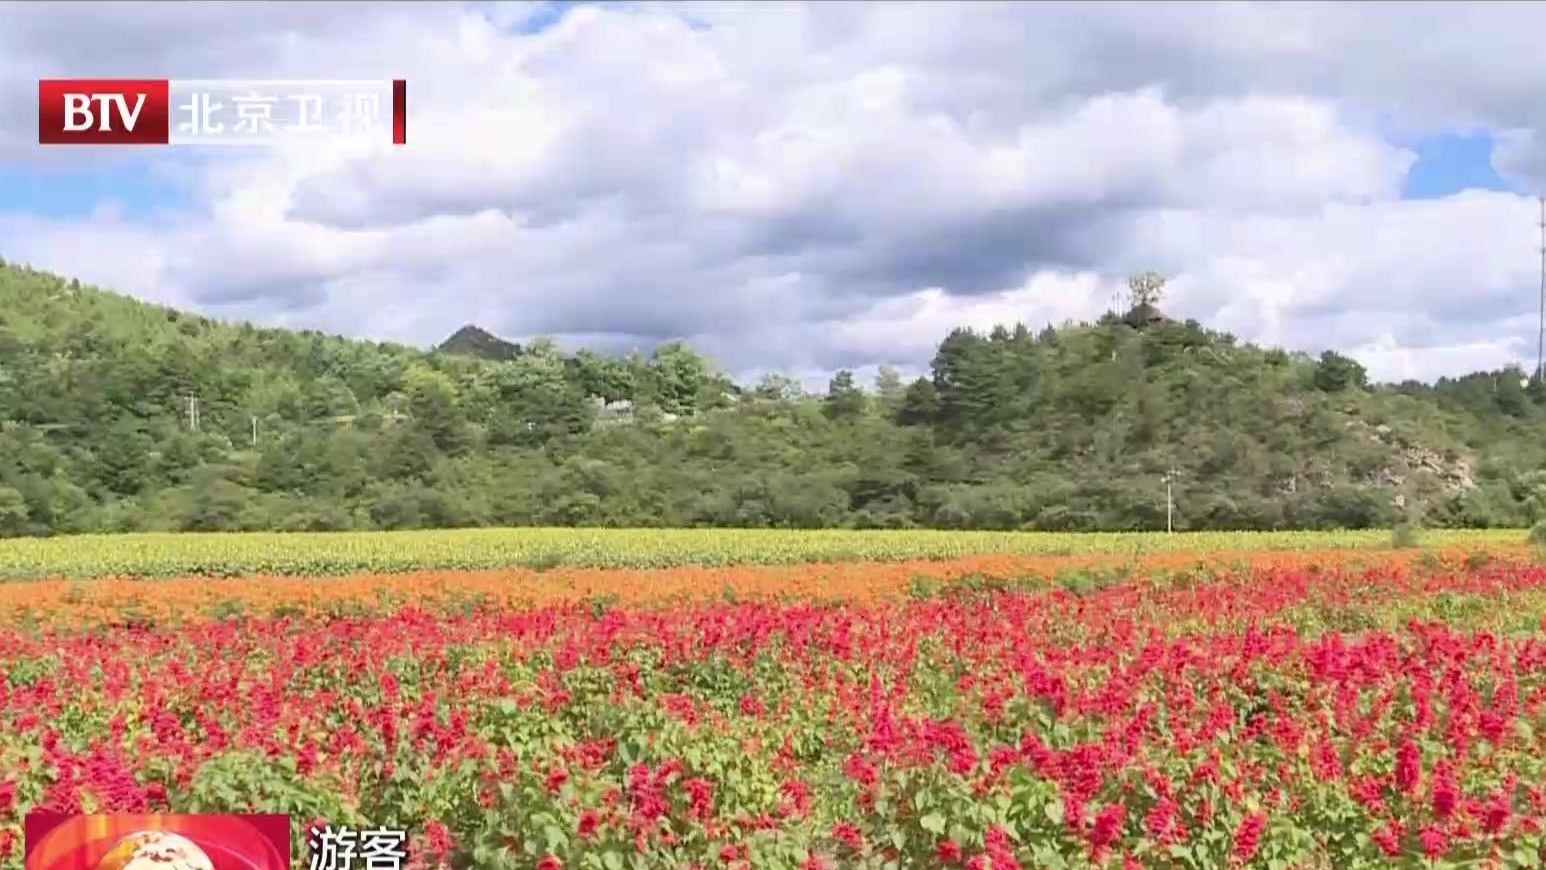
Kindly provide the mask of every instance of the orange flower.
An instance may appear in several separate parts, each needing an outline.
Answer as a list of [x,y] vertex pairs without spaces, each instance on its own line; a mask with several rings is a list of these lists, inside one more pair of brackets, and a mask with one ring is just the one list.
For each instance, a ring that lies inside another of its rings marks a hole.
[[[162,580],[111,578],[87,581],[56,580],[0,584],[0,625],[77,625],[198,622],[243,615],[309,617],[389,612],[405,606],[439,609],[538,607],[569,602],[596,601],[636,607],[697,601],[795,599],[868,603],[905,597],[917,580],[946,584],[970,578],[1005,580],[1053,580],[1065,572],[1111,570],[1139,576],[1197,569],[1287,570],[1318,567],[1329,570],[1356,566],[1410,568],[1425,558],[1451,569],[1462,566],[1468,551],[1340,550],[1311,551],[1164,552],[1124,556],[1095,554],[1060,556],[996,554],[935,561],[818,563],[786,566],[682,567],[655,569],[591,569],[454,571],[442,570],[320,578],[257,576],[230,579],[186,578]],[[1492,557],[1511,561],[1529,556],[1529,547],[1492,548]]]

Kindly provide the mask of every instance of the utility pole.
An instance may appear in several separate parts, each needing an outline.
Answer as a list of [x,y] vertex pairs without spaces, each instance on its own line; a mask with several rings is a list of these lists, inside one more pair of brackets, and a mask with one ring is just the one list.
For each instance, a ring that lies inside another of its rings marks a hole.
[[1173,533],[1173,515],[1174,509],[1173,486],[1174,481],[1180,473],[1173,462],[1163,479],[1166,486],[1166,528],[1167,534]]

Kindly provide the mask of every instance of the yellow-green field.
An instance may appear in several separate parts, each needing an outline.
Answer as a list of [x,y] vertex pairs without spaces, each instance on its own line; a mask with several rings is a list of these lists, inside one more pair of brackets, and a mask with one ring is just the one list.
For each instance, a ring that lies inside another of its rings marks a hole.
[[[392,573],[431,569],[496,569],[516,567],[659,568],[686,565],[772,565],[797,563],[949,559],[982,554],[1064,555],[1307,549],[1352,549],[1389,547],[1392,534],[1382,530],[1315,532],[1096,533],[796,530],[591,529],[537,528],[338,533],[149,534],[0,540],[0,579],[105,577],[226,576],[258,574],[300,576],[338,575],[359,572]],[[1522,530],[1426,531],[1423,546],[1480,549],[1524,544],[1527,536]]]

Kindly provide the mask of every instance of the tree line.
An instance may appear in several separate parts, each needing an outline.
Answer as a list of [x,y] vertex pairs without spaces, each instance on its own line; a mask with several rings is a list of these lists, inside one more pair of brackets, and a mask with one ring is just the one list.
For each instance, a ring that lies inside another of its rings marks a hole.
[[866,386],[845,370],[813,396],[780,375],[739,385],[680,342],[626,357],[564,352],[548,341],[448,352],[226,323],[146,304],[27,267],[0,266],[0,536],[148,530],[312,530],[555,525],[1123,530],[1165,528],[1165,477],[1173,469],[1177,529],[1274,529],[1384,526],[1406,521],[1438,526],[1525,526],[1546,518],[1546,458],[1536,434],[1546,419],[1544,391],[1515,367],[1426,383],[1372,384],[1358,362],[1329,350],[1317,357],[1247,344],[1196,323],[1167,320],[1156,307],[1162,280],[1135,278],[1132,310],[1091,323],[1032,330],[1022,324],[952,332],[940,343],[927,375],[908,381],[890,368]]

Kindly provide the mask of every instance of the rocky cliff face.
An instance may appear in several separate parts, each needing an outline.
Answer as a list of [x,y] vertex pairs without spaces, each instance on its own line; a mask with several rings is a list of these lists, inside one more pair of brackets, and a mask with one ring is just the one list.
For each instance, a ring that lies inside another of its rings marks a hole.
[[1453,494],[1476,489],[1471,460],[1452,451],[1439,451],[1424,445],[1405,443],[1388,424],[1370,425],[1363,421],[1349,421],[1348,426],[1359,431],[1372,442],[1387,446],[1391,451],[1391,461],[1374,474],[1372,482],[1393,490],[1392,502],[1398,509],[1406,506],[1406,489],[1417,477],[1425,476],[1436,482],[1444,494]]

